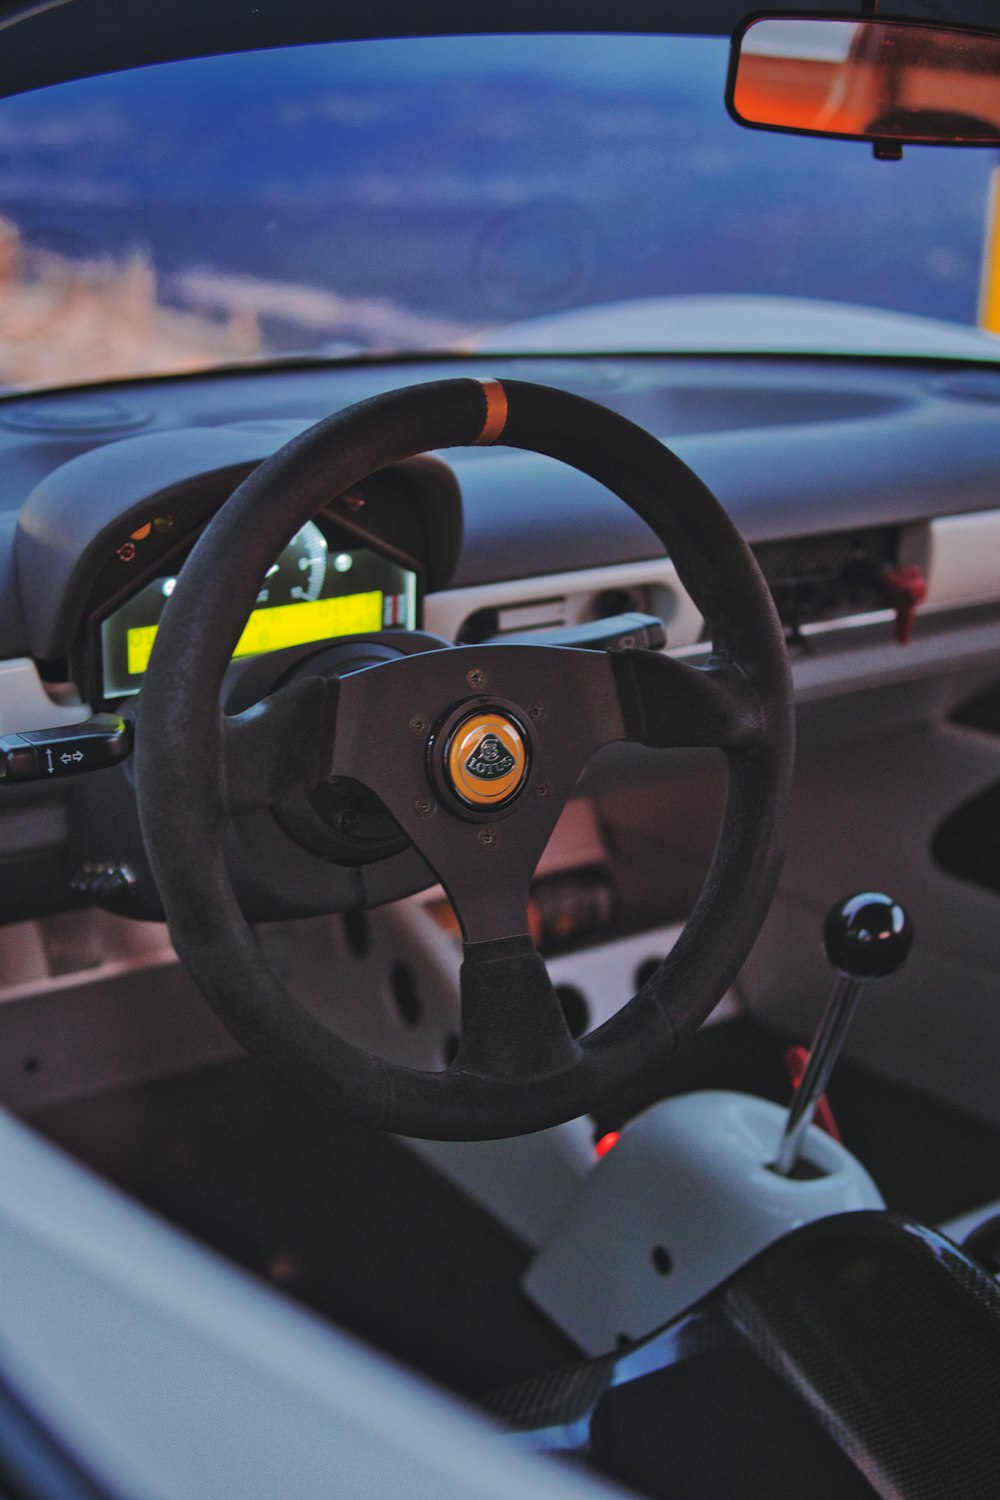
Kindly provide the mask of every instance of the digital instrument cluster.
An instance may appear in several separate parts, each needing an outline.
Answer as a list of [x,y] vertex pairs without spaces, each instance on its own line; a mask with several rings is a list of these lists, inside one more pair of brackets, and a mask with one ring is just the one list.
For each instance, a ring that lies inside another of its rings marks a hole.
[[[364,546],[336,550],[316,523],[307,521],[269,569],[233,656],[243,657],[334,638],[397,628],[414,629],[417,623],[418,578],[413,571]],[[154,578],[105,619],[100,626],[101,670],[104,697],[111,700],[136,693],[140,688],[163,613],[177,580],[172,576]]]

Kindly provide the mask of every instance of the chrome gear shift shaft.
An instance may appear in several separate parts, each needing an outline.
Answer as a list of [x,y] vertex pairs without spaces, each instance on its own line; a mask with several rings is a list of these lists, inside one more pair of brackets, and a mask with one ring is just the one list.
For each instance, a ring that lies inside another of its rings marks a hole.
[[824,924],[824,945],[829,960],[839,975],[811,1045],[809,1063],[791,1102],[779,1152],[772,1169],[784,1177],[791,1176],[798,1162],[804,1138],[842,1048],[863,985],[891,975],[901,967],[912,947],[913,929],[907,912],[889,897],[879,893],[863,892],[847,898],[831,908]]

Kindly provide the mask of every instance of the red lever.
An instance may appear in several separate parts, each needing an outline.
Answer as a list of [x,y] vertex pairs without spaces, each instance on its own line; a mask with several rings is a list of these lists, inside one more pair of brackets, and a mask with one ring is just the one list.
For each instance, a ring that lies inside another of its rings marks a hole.
[[888,599],[896,614],[894,629],[895,640],[902,646],[911,641],[917,608],[926,600],[928,589],[928,580],[920,566],[911,564],[886,569],[882,575]]
[[[787,1048],[785,1055],[785,1061],[793,1088],[798,1090],[810,1058],[810,1051],[806,1048],[798,1045]],[[814,1115],[814,1123],[839,1143],[843,1141],[829,1104],[824,1093],[818,1100]]]

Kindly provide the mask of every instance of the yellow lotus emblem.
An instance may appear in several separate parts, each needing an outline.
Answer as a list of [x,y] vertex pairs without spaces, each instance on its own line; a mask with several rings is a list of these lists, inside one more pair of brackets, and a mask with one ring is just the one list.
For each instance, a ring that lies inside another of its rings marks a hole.
[[527,770],[527,752],[523,733],[513,720],[498,712],[477,712],[461,722],[453,733],[447,747],[445,761],[448,777],[454,791],[466,803],[476,807],[494,807],[506,802],[520,789]]

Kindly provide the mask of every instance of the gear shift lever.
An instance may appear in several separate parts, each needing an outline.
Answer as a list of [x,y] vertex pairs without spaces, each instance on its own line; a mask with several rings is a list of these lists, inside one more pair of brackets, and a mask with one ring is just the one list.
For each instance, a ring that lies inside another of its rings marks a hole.
[[803,1140],[842,1048],[863,985],[888,976],[899,970],[910,951],[914,930],[905,909],[881,893],[864,892],[837,903],[829,910],[824,925],[824,941],[827,957],[839,976],[817,1029],[810,1051],[810,1060],[790,1107],[774,1171],[785,1177],[791,1176],[799,1159]]
[[[772,1100],[725,1090],[703,1090],[660,1100],[623,1126],[619,1141],[585,1176],[538,1249],[522,1283],[530,1298],[588,1354],[605,1353],[623,1333],[632,1338],[677,1318],[765,1248],[805,1222],[833,1215],[885,1208],[880,1192],[861,1163],[839,1141],[817,1131],[808,1139],[812,1181],[794,1172],[818,1100],[841,1048],[862,985],[891,973],[903,963],[913,939],[908,915],[884,894],[862,893],[837,904],[827,917],[824,932],[827,955],[840,976],[813,1043],[812,1057],[788,1114]],[[784,1132],[776,1162],[775,1144]]]

